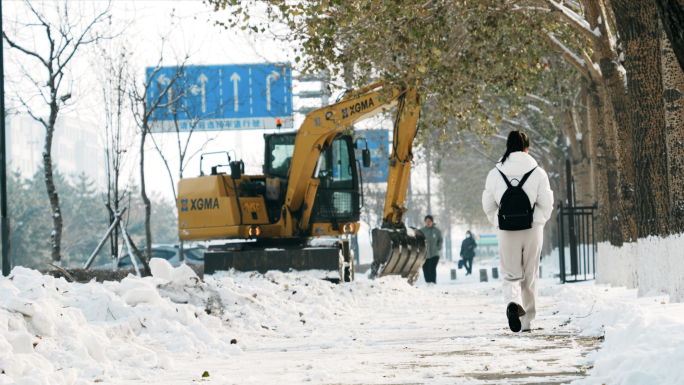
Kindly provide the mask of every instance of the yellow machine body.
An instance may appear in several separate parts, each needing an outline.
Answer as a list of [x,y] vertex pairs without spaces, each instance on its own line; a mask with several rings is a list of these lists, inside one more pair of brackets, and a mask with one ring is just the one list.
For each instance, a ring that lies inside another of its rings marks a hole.
[[[358,174],[350,137],[341,134],[350,131],[352,125],[398,105],[395,126],[383,223],[383,228],[402,230],[404,207],[412,159],[412,147],[415,136],[421,101],[415,90],[404,90],[377,83],[358,91],[349,93],[339,102],[315,110],[308,114],[297,133],[288,134],[294,143],[287,173],[280,175],[269,174],[268,164],[264,168],[265,175],[234,175],[215,172],[210,175],[181,179],[178,189],[179,236],[184,240],[241,240],[255,239],[263,244],[278,245],[278,240],[311,238],[317,236],[338,236],[355,234],[359,231],[358,207],[353,221],[339,222],[335,219],[325,219],[321,214],[323,206],[334,212],[344,196],[349,196],[347,206],[357,206],[361,187],[356,181],[340,193],[333,189],[335,183],[332,170],[325,176],[326,168],[337,162],[338,171],[344,168],[340,160],[332,161],[328,158],[332,150],[349,152],[348,168],[351,176]],[[413,250],[407,253],[407,247],[395,246],[396,251],[383,258],[392,260],[392,274],[415,275],[424,260],[424,240],[414,243]],[[268,189],[280,185],[283,189],[273,198],[261,190],[263,184]],[[392,259],[395,253],[403,253],[401,267]],[[383,261],[375,267],[377,275],[382,275]],[[249,192],[255,187],[259,192]],[[227,266],[222,262],[216,266]]]
[[[266,210],[266,202],[264,197],[238,197],[230,175],[218,174],[182,179],[179,184],[179,198],[178,202],[179,222],[179,236],[186,241],[202,241],[232,239],[249,239],[258,237],[249,235],[249,229],[258,224],[260,230],[259,238],[273,238],[292,237],[292,220],[288,221],[285,217],[281,217],[279,222],[270,224]],[[353,232],[345,233],[343,227],[336,231],[332,229],[332,223],[312,223],[306,236],[327,236],[353,234],[358,233],[359,223],[355,222]],[[235,181],[238,193],[240,184],[244,181],[265,180],[267,176],[250,176],[245,175]],[[239,215],[242,208],[242,217]]]

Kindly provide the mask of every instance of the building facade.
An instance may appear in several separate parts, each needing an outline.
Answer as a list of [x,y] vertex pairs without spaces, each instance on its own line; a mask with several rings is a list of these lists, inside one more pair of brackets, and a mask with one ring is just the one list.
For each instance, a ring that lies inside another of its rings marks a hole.
[[[52,149],[53,169],[63,174],[73,183],[77,182],[79,174],[84,173],[102,189],[106,189],[106,176],[103,146],[96,126],[75,118],[67,117],[60,117],[57,121],[53,138]],[[8,119],[8,168],[13,172],[19,172],[22,177],[27,178],[33,177],[43,165],[43,154],[45,142],[45,127],[28,115],[16,115]]]

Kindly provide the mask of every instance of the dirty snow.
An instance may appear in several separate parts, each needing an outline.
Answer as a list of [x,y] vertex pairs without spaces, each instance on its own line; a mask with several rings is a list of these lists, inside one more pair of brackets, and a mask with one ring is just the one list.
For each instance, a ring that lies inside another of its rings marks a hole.
[[[196,381],[220,384],[317,382],[358,384],[413,383],[549,383],[626,384],[675,384],[684,383],[684,321],[684,305],[671,303],[662,292],[636,299],[636,291],[586,283],[559,286],[553,278],[541,279],[538,327],[532,334],[511,334],[506,328],[499,280],[491,279],[491,265],[474,265],[475,276],[464,277],[461,269],[455,282],[449,279],[453,263],[441,263],[438,272],[438,285],[428,286],[420,280],[415,288],[396,276],[373,281],[358,274],[355,282],[336,285],[304,273],[220,273],[201,281],[185,265],[173,270],[158,260],[150,263],[155,276],[141,279],[132,275],[120,282],[69,283],[19,266],[0,281],[0,384],[89,384],[97,382],[120,384],[143,383],[186,384]],[[490,282],[478,283],[480,267],[488,269]]]

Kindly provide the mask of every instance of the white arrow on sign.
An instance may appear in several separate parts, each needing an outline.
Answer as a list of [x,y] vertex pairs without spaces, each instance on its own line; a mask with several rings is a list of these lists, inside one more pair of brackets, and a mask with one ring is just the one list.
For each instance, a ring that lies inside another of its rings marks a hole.
[[238,103],[238,83],[241,79],[239,75],[235,72],[231,75],[230,79],[234,84],[234,110],[237,112],[239,108]]
[[[162,74],[158,76],[157,81],[162,87],[165,85],[167,86],[170,85],[171,79],[170,79],[164,74]],[[174,112],[173,106],[170,103],[168,107],[169,113],[173,114]]]
[[208,80],[208,79],[203,73],[199,76],[198,81],[201,85],[201,87],[197,87],[196,85],[192,85],[190,89],[191,92],[195,95],[200,94],[201,92],[202,102],[202,113],[206,112],[206,99],[205,84]]
[[271,71],[273,72],[266,77],[267,95],[267,110],[270,111],[271,109],[271,83],[276,81],[276,80],[282,75],[277,72],[273,70]]
[[157,81],[158,82],[163,85],[166,84],[166,85],[170,84],[170,79],[164,74],[162,74],[158,76]]

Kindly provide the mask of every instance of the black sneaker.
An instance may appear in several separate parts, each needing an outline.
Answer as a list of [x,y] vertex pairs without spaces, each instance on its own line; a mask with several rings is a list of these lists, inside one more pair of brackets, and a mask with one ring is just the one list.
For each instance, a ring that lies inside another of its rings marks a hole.
[[521,322],[519,318],[525,314],[525,312],[521,305],[514,302],[512,302],[507,305],[506,313],[511,331],[516,332],[516,333],[521,331]]

